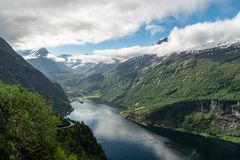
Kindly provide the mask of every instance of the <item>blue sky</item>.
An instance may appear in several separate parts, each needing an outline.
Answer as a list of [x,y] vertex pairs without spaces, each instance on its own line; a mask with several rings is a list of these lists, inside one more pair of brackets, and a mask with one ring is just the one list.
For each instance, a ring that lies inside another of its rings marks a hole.
[[[113,56],[112,53],[119,51],[119,56],[127,53],[121,52],[126,48],[143,47],[136,50],[128,50],[130,53],[143,51],[148,46],[160,39],[170,35],[171,43],[168,42],[170,48],[179,48],[183,45],[190,47],[201,45],[212,41],[216,42],[234,40],[240,38],[240,33],[238,23],[240,16],[240,0],[73,0],[69,1],[63,0],[24,0],[24,5],[17,0],[0,0],[0,36],[7,40],[16,50],[37,49],[45,47],[51,52],[55,54],[72,54],[76,55],[81,54],[91,53],[95,54],[101,50],[101,56],[103,55],[103,51],[105,51],[104,55]],[[227,35],[222,39],[221,33]],[[195,23],[199,23],[198,27],[194,26]],[[231,24],[231,31],[227,30]],[[223,22],[220,27],[218,22]],[[211,27],[211,34],[208,33]],[[206,26],[203,22],[208,22]],[[230,25],[228,21],[231,21]],[[180,46],[175,46],[181,44]]]
[[136,45],[143,46],[147,46],[152,44],[162,37],[167,37],[171,30],[175,27],[181,28],[185,26],[201,22],[205,22],[228,19],[234,17],[240,10],[240,3],[236,0],[229,0],[222,4],[218,4],[214,3],[210,5],[202,11],[198,11],[194,12],[190,15],[182,17],[176,18],[172,17],[168,17],[160,21],[155,21],[151,23],[161,26],[163,29],[163,31],[155,34],[156,35],[151,35],[145,28],[145,26],[141,26],[139,30],[133,34],[120,38],[107,40],[103,42],[95,44],[93,43],[87,43],[83,45],[62,45],[55,47],[48,47],[48,49],[51,53],[60,54],[87,54],[91,54],[95,50],[111,49],[115,49],[134,46]]

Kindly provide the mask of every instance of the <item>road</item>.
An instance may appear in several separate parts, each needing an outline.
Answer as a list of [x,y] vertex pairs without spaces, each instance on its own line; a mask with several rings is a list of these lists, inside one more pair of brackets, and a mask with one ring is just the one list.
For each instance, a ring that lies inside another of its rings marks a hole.
[[68,119],[69,125],[68,126],[60,127],[56,128],[59,129],[66,129],[71,127],[75,124],[69,120]]

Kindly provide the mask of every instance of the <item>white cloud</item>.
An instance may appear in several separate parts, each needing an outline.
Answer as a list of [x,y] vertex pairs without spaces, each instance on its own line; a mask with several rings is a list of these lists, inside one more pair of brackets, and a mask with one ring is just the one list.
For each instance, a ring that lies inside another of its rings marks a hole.
[[163,32],[164,31],[163,27],[158,25],[152,24],[148,24],[148,26],[147,24],[145,28],[149,33],[150,31],[151,36],[155,35],[156,33]]
[[240,11],[234,18],[230,19],[223,20],[219,20],[214,22],[210,22],[198,23],[193,25],[189,25],[183,28],[174,28],[170,33],[168,38],[168,42],[164,43],[160,45],[147,46],[145,47],[135,46],[127,48],[114,49],[102,50],[98,50],[94,51],[93,57],[97,56],[118,58],[123,60],[129,58],[146,54],[158,54],[159,56],[163,56],[169,54],[173,52],[178,52],[190,49],[201,47],[208,45],[214,45],[231,41],[236,41],[240,40]]
[[[111,39],[114,39],[130,35],[134,33],[142,26],[147,24],[151,24],[152,21],[164,19],[169,16],[179,17],[191,14],[193,12],[202,10],[211,3],[218,0],[175,0],[174,2],[169,0],[120,0],[73,0],[69,1],[63,0],[24,0],[24,2],[19,0],[0,0],[0,35],[7,39],[16,49],[25,48],[34,48],[54,46],[69,44],[73,44],[96,43]],[[150,26],[152,33],[160,30],[154,26]]]
[[199,23],[191,25],[186,26],[183,28],[174,28],[170,33],[168,38],[168,42],[163,43],[160,45],[153,45],[144,47],[138,46],[134,46],[126,48],[115,49],[95,50],[93,54],[85,55],[76,55],[69,57],[68,62],[71,63],[75,63],[80,60],[82,64],[91,63],[101,63],[99,62],[111,63],[115,61],[111,58],[116,58],[120,60],[125,60],[129,58],[146,54],[156,54],[160,56],[164,56],[169,54],[173,52],[178,52],[190,49],[200,48],[214,45],[231,41],[240,41],[240,11],[234,18],[230,19],[220,20],[213,22],[209,22]]
[[76,55],[69,57],[67,61],[67,63],[75,63],[81,61],[81,65],[83,65],[87,63],[98,63],[102,62],[107,63],[112,63],[115,61],[111,58],[113,57],[109,57],[100,55]]
[[48,53],[47,56],[47,58],[51,59],[56,62],[64,62],[65,61],[64,58],[58,57],[56,55]]

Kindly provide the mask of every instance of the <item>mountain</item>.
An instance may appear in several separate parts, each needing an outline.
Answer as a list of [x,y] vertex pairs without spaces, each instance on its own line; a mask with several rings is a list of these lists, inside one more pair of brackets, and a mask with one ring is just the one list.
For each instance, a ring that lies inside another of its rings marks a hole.
[[113,70],[100,74],[94,74],[80,80],[78,84],[79,91],[91,98],[99,98],[103,100],[119,104],[125,106],[124,110],[121,114],[130,119],[142,123],[171,128],[184,131],[200,134],[214,136],[233,141],[240,141],[238,129],[240,109],[240,42],[221,44],[216,46],[199,49],[194,49],[172,54],[164,57],[159,57],[155,55],[147,55],[133,58],[121,63]]
[[69,60],[67,59],[73,55],[67,54],[61,54],[57,57],[63,58],[65,61]]
[[[11,47],[4,39],[0,38],[0,81],[0,110],[0,159],[27,159],[31,160],[38,159],[47,159],[51,160],[56,159],[86,159],[93,160],[97,159],[102,160],[107,160],[106,156],[101,146],[99,145],[90,128],[83,123],[68,120],[62,117],[72,110],[71,106],[67,98],[60,85],[52,82],[48,79],[39,71],[28,63],[19,55]],[[49,54],[46,49],[42,49],[36,52],[25,53],[26,56],[29,55],[33,56],[33,54],[39,57],[45,57]],[[56,113],[62,115],[57,117]],[[49,103],[51,99],[54,103]],[[55,113],[51,110],[54,108]]]
[[89,73],[87,74],[89,74],[104,73],[109,71],[117,66],[120,62],[121,61],[117,60],[112,63],[103,63],[103,62],[96,64],[96,65],[89,69]]
[[[71,111],[71,106],[64,92],[59,84],[52,82],[42,74],[42,73],[32,66],[27,62],[19,55],[15,52],[11,46],[2,38],[0,38],[0,80],[6,83],[13,84],[18,84],[32,91],[35,91],[39,93],[48,99],[52,99],[54,104],[54,110],[59,114],[64,115],[68,112]],[[35,54],[42,55],[46,54],[46,51],[42,50],[40,50],[45,52],[43,52],[33,53]]]
[[159,40],[153,45],[159,45],[165,42],[168,42],[168,38],[163,38]]
[[64,54],[57,56],[53,54],[49,53],[49,52],[46,48],[42,48],[36,51],[34,50],[19,50],[18,53],[31,64],[42,72],[48,77],[51,79],[60,83],[63,85],[69,82],[69,80],[71,81],[69,77],[73,77],[73,79],[77,79],[74,77],[79,77],[86,76],[91,74],[107,72],[121,62],[117,59],[112,59],[112,63],[108,62],[106,63],[102,62],[98,63],[92,62],[86,62],[81,59],[81,57],[76,57],[68,54]]
[[59,74],[67,73],[71,71],[71,68],[65,65],[64,60],[65,62],[64,58],[58,57],[50,53],[49,52],[46,48],[42,48],[36,51],[34,50],[17,51],[22,56],[31,64],[45,74],[45,75],[54,80],[56,80],[55,76],[56,76]]
[[18,51],[17,52],[17,53],[24,57],[29,55],[32,54],[32,50],[20,50]]
[[80,61],[79,60],[79,64],[78,64],[73,67],[74,71],[74,73],[76,73],[86,76],[92,74],[103,73],[109,71],[115,67],[120,63],[120,60],[116,59],[112,59],[112,62],[103,62],[95,63],[91,62],[87,63],[83,63]]
[[80,90],[84,90],[84,93],[91,93],[94,89],[94,92],[99,91],[106,94],[108,101],[119,101],[124,95],[126,91],[131,85],[138,74],[144,70],[145,70],[153,64],[155,64],[160,58],[156,55],[142,55],[144,56],[135,57],[123,62],[119,64],[109,72],[94,74],[90,75],[86,78],[80,79],[75,87],[78,87],[82,89]]
[[83,75],[84,75],[88,74],[89,70],[95,66],[96,64],[97,63],[89,62],[83,63],[82,60],[78,60],[74,63],[72,63],[73,72]]
[[37,57],[47,57],[47,56],[49,53],[47,49],[45,48],[40,48],[39,50],[32,53],[34,55]]

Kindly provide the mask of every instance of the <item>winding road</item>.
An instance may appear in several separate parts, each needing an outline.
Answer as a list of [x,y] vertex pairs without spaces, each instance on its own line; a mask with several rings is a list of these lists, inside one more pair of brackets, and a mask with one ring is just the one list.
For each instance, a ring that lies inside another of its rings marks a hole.
[[70,128],[75,124],[69,120],[68,119],[69,125],[68,126],[60,127],[56,128],[59,129],[65,129]]

